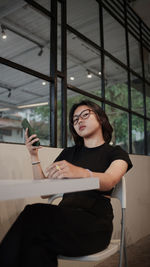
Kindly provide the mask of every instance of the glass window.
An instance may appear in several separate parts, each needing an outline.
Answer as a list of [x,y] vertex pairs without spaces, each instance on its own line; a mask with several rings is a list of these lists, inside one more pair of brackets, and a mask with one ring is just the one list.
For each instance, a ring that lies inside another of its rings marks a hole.
[[[50,19],[38,12],[34,9],[29,6],[31,5],[26,5],[19,10],[15,10],[9,15],[5,17],[7,23],[3,24],[7,38],[2,40],[0,43],[0,50],[1,56],[14,62],[42,73],[48,75],[49,75],[50,71],[50,54],[49,56],[50,50]],[[13,2],[12,7],[13,9]]]
[[[41,144],[45,145],[49,144],[49,108],[48,104],[49,94],[49,85],[48,83],[37,78],[11,68],[5,67],[7,66],[0,65],[0,122],[1,136],[0,140],[4,142],[24,143],[24,134],[22,129],[21,122],[23,118],[27,118],[30,122],[41,140]],[[9,76],[7,75],[9,71]]]
[[62,68],[61,55],[63,51],[61,51],[61,44],[62,46],[61,39],[62,38],[61,31],[62,26],[61,21],[62,17],[61,12],[61,3],[58,2],[58,13],[57,28],[57,69],[60,71],[62,71]]
[[98,91],[99,93],[97,94],[101,95],[101,70],[100,63],[101,65],[100,56],[100,52],[83,41],[76,36],[71,34],[68,31],[67,39],[68,37],[67,52],[67,82],[72,85],[90,93],[96,94],[96,96]]
[[105,111],[108,116],[111,126],[112,124],[113,130],[113,134],[111,144],[115,145],[119,145],[124,149],[127,151],[129,151],[129,139],[128,122],[128,116],[127,112],[125,112],[121,110],[115,108],[109,105],[105,105]]
[[144,63],[145,77],[145,78],[149,83],[150,81],[150,53],[147,49],[143,47],[143,51]]
[[149,117],[150,119],[150,85],[146,84],[145,83],[146,91],[146,111],[147,115],[146,113],[147,117]]
[[130,61],[130,65],[131,69],[132,69],[136,72],[142,76],[142,68],[141,55],[140,44],[130,33],[129,35],[129,51]]
[[39,0],[36,0],[37,3],[41,5],[45,8],[50,11],[51,7],[51,0],[41,0],[43,1]]
[[106,61],[105,66],[105,95],[106,99],[121,106],[128,107],[128,91],[127,76],[127,72],[120,66],[107,57],[105,57]]
[[140,114],[144,114],[144,105],[143,88],[143,81],[137,77],[131,74],[131,98],[132,110]]
[[61,129],[61,124],[62,120],[61,122],[62,115],[61,111],[62,107],[61,96],[61,80],[59,77],[57,80],[58,83],[57,84],[58,89],[57,100],[57,147],[61,147],[61,140],[62,136]]
[[24,137],[24,131],[22,127],[21,123],[24,118],[27,118],[35,132],[40,139],[40,144],[43,145],[49,145],[49,108],[48,103],[43,103],[35,106],[35,104],[31,104],[30,108],[26,107],[19,108],[15,110],[14,109],[6,108],[0,109],[0,142],[22,143],[24,143],[25,142]]
[[104,18],[103,22],[104,26],[104,49],[106,50],[121,61],[126,64],[127,63],[126,56],[126,48],[125,43],[126,45],[125,38],[125,30],[123,26],[117,21],[105,10],[104,11]]
[[87,4],[87,0],[73,1],[75,0],[69,0],[67,3],[67,23],[72,27],[83,34],[94,42],[98,44],[99,46],[100,42],[99,39],[100,34],[99,27],[99,7],[97,2],[93,0],[88,1],[88,3]]
[[148,155],[150,155],[150,121],[147,121],[147,139],[148,151]]
[[48,98],[49,92],[49,83],[36,77],[34,77],[25,73],[9,67],[2,65],[0,65],[0,107],[9,107],[16,108],[16,106],[31,104],[40,102],[46,102]]
[[144,120],[141,118],[135,115],[132,115],[132,152],[136,154],[144,154]]

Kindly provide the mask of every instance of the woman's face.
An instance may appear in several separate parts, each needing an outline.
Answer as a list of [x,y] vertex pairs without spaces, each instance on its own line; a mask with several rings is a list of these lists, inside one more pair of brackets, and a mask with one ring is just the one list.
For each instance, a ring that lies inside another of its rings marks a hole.
[[101,128],[100,122],[98,120],[95,114],[90,107],[84,105],[76,108],[73,115],[74,128],[78,135],[84,138],[90,137],[93,135],[98,134],[102,131]]

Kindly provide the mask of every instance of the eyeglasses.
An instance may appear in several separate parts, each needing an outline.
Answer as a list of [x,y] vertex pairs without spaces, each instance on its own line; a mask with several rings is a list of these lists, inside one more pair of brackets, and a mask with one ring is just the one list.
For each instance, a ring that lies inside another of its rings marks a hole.
[[83,119],[84,120],[88,119],[91,113],[93,113],[93,111],[89,109],[85,109],[87,110],[83,110],[79,115],[75,115],[73,118],[73,124],[74,126],[77,125],[77,124],[79,120],[79,118]]

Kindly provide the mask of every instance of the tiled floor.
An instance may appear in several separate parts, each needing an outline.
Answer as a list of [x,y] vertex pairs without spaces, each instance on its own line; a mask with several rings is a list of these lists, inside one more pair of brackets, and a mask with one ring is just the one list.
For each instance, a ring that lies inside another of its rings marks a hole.
[[[150,267],[150,235],[140,240],[135,244],[128,247],[127,249],[128,263],[128,267]],[[118,259],[119,255],[117,254],[116,254],[105,261],[101,263],[96,265],[96,267],[117,267],[118,265]]]

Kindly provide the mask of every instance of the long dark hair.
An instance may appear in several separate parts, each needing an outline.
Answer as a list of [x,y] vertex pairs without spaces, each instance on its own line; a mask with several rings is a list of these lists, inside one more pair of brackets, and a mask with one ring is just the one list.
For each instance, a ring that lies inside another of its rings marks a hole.
[[106,114],[102,108],[95,103],[91,101],[87,100],[84,100],[80,102],[73,105],[70,111],[69,118],[69,127],[74,140],[75,144],[80,145],[84,143],[84,142],[83,138],[78,135],[75,130],[73,124],[73,116],[76,109],[80,106],[86,105],[87,106],[91,109],[92,109],[96,116],[98,120],[102,127],[102,131],[104,140],[107,144],[108,143],[111,141],[113,129]]

